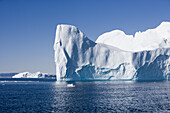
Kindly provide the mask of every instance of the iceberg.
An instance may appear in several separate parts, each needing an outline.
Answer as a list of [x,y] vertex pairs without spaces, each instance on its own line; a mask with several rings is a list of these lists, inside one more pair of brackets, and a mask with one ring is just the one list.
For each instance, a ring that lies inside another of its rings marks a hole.
[[57,26],[55,40],[54,45],[55,57],[56,71],[57,81],[71,81],[94,80],[169,80],[170,70],[170,22],[163,22],[161,25],[154,29],[151,29],[144,32],[137,32],[134,37],[131,35],[126,35],[123,31],[117,30],[112,31],[104,34],[100,36],[95,42],[92,41],[77,28],[75,26],[62,24]]
[[46,73],[36,72],[37,73],[24,72],[20,73],[19,73],[11,77],[14,78],[48,78],[55,79],[56,78],[55,75],[50,75]]

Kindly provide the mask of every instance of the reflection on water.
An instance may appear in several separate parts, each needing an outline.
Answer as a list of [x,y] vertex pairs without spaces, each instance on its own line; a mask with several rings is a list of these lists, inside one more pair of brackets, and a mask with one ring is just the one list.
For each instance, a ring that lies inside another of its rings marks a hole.
[[[170,112],[170,82],[130,82],[126,81],[122,82],[114,81],[100,81],[94,82],[76,82],[72,83],[60,82],[62,83],[56,82],[14,82],[0,82],[0,112],[58,112],[90,112]],[[67,87],[67,84],[72,84],[76,87]]]

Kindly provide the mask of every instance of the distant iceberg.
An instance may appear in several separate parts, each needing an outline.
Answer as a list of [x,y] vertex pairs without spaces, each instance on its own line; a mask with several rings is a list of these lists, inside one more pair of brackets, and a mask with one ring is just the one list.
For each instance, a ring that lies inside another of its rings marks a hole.
[[131,35],[127,35],[122,31],[116,30],[106,33],[102,35],[94,42],[87,38],[79,29],[74,26],[70,25],[58,25],[56,30],[56,34],[54,46],[55,53],[56,73],[58,81],[67,80],[65,81],[88,80],[169,80],[170,70],[170,22],[164,22],[154,29],[150,29],[144,32],[137,32],[134,37]]
[[24,72],[20,73],[19,73],[11,77],[14,78],[46,78],[55,79],[56,77],[56,75],[50,75],[46,73],[36,72],[37,73]]

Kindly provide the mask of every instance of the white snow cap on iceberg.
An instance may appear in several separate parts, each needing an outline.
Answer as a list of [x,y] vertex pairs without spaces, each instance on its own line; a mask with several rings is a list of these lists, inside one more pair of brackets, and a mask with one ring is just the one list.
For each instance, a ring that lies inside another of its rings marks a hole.
[[101,43],[113,46],[119,48],[123,50],[137,52],[137,51],[152,50],[160,48],[169,48],[170,46],[170,22],[162,22],[159,26],[154,29],[149,29],[143,32],[136,32],[134,36],[132,35],[127,35],[122,31],[118,30],[114,30],[110,32],[105,33],[99,36],[97,40],[96,39],[96,43]]

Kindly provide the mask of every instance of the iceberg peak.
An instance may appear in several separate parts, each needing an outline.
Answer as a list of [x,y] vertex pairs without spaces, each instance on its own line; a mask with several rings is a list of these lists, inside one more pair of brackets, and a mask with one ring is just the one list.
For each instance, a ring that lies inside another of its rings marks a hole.
[[170,22],[166,21],[164,21],[157,27],[170,27]]
[[101,43],[116,47],[126,51],[130,51],[135,52],[147,50],[152,50],[160,48],[160,45],[163,45],[160,43],[162,43],[166,40],[167,43],[162,46],[161,47],[165,48],[169,48],[170,46],[170,22],[162,22],[159,26],[154,29],[149,29],[143,32],[136,32],[134,36],[132,35],[127,35],[122,31],[118,30],[114,30],[110,32],[105,33],[99,36],[97,40],[96,39],[96,43]]

